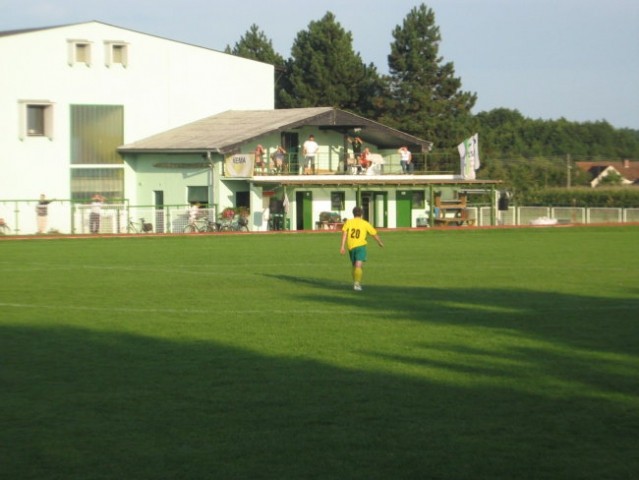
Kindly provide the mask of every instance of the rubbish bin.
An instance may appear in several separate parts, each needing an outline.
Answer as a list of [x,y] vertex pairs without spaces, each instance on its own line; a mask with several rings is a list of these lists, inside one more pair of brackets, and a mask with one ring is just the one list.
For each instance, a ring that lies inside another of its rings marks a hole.
[[509,208],[509,201],[508,196],[504,193],[502,193],[498,201],[498,210],[501,211],[507,211]]

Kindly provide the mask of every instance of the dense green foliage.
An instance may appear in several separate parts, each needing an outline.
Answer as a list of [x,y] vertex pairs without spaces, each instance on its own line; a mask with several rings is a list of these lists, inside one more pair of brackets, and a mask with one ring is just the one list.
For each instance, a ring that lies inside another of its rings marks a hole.
[[374,99],[381,94],[381,82],[374,66],[364,64],[359,54],[354,52],[352,45],[352,34],[344,30],[329,11],[320,21],[310,23],[308,31],[300,31],[295,39],[291,52],[292,56],[287,63],[287,81],[288,89],[278,93],[283,107],[299,107],[332,106],[365,114],[370,114]]
[[2,356],[0,399],[0,477],[10,480],[187,479],[297,479],[392,480],[437,479],[509,480],[568,479],[595,480],[636,478],[639,466],[636,450],[639,425],[638,291],[639,271],[639,227],[606,227],[422,230],[381,232],[386,248],[370,247],[363,292],[352,291],[349,260],[339,254],[339,233],[159,236],[116,238],[1,240],[0,349]]
[[528,119],[516,110],[502,108],[486,112],[482,112],[477,115],[479,133],[482,139],[482,157],[487,158],[526,158],[562,156],[569,154],[576,160],[599,159],[616,159],[639,158],[639,132],[627,129],[615,129],[605,121],[579,123],[564,119],[554,120]]

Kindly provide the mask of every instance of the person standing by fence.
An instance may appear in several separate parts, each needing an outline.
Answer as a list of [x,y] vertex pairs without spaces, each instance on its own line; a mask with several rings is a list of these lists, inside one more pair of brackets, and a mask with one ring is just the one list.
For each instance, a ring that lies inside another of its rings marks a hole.
[[99,194],[95,194],[92,198],[92,201],[90,206],[89,225],[90,233],[95,234],[99,233],[100,227],[101,212],[102,208],[105,198]]
[[48,205],[54,200],[48,200],[44,194],[41,194],[37,206],[36,204],[37,227],[37,233],[42,234],[46,233],[48,218]]

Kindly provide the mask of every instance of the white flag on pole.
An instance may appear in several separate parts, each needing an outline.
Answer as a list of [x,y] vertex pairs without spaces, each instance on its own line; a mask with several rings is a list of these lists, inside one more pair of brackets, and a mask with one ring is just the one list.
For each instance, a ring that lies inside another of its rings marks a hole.
[[286,214],[288,214],[289,210],[289,200],[286,191],[284,192],[283,203],[283,207]]
[[458,146],[458,150],[460,155],[461,165],[461,175],[463,179],[475,179],[475,172],[480,166],[479,152],[478,137],[478,133],[460,143]]

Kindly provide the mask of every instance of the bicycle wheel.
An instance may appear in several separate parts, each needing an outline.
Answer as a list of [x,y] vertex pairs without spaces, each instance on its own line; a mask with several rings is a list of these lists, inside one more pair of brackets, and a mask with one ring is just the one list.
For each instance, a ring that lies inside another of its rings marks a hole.
[[197,228],[193,225],[189,224],[185,226],[183,232],[186,233],[193,233],[197,232]]
[[127,228],[127,233],[131,234],[135,234],[139,233],[137,228],[135,224],[134,223],[130,223]]

